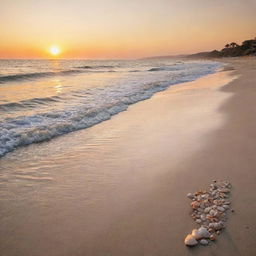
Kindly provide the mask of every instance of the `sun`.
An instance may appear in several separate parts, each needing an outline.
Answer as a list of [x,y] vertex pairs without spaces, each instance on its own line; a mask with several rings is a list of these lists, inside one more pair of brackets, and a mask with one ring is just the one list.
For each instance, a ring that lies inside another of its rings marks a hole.
[[60,48],[57,46],[51,46],[49,49],[50,54],[54,56],[58,56],[61,52]]

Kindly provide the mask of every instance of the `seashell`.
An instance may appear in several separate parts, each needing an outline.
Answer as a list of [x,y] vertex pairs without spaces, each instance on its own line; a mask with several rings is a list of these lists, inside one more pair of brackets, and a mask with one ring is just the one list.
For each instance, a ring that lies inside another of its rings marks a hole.
[[197,240],[201,239],[201,237],[198,231],[198,229],[194,229],[193,228],[192,233],[191,235]]
[[217,209],[222,212],[226,211],[224,210],[226,209],[220,206],[218,206]]
[[197,209],[200,205],[200,203],[196,201],[194,201],[191,203],[191,207],[194,209]]
[[212,208],[212,211],[211,209],[209,213],[212,217],[213,216],[215,212]]
[[197,212],[201,212],[199,213],[203,212],[203,209],[201,208],[196,209],[199,211]]
[[221,191],[219,192],[224,193],[230,193],[230,189],[227,188],[223,188],[219,190]]
[[214,228],[214,223],[210,223],[209,226],[209,228]]
[[197,224],[201,224],[203,222],[199,219],[195,219],[197,220],[195,221]]
[[192,193],[188,193],[187,196],[187,198],[192,199],[194,198],[194,195]]
[[211,241],[215,241],[216,239],[216,237],[213,233],[211,236],[210,234],[210,239]]
[[215,230],[211,228],[210,227],[208,231],[211,233],[215,232],[213,231]]
[[216,234],[219,235],[220,233],[220,231],[217,231]]
[[198,230],[198,231],[202,238],[209,238],[210,234],[206,228],[204,227],[200,227]]
[[200,227],[197,231],[197,229],[195,229],[192,231],[192,235],[194,238],[198,240],[204,238],[209,238],[210,236],[210,234],[208,230],[204,227]]
[[204,214],[203,213],[200,217],[202,221],[205,221],[206,219],[206,215]]
[[198,244],[197,240],[190,234],[188,235],[187,235],[184,241],[185,245],[190,246],[194,246]]
[[207,241],[209,240],[203,239],[201,241],[200,239],[200,244],[203,245],[208,245],[209,242]]
[[219,230],[223,228],[221,227],[225,226],[221,223],[223,222],[216,222],[218,223],[214,223],[214,228],[215,230]]
[[223,208],[227,210],[228,209],[230,208],[229,205],[223,205]]
[[211,207],[208,207],[204,209],[204,211],[205,213],[209,213],[211,209]]

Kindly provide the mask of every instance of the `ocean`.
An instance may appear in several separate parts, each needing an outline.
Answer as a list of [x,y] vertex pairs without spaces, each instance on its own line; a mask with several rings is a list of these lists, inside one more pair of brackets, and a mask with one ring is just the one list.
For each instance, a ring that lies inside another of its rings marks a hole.
[[114,115],[126,110],[128,106],[142,100],[150,98],[154,93],[164,90],[170,86],[180,83],[194,80],[202,76],[213,73],[219,68],[221,64],[213,61],[189,61],[169,59],[121,60],[64,60],[54,59],[52,60],[0,60],[0,153],[1,157],[19,147],[48,140],[54,137],[78,130],[87,128],[110,118]]

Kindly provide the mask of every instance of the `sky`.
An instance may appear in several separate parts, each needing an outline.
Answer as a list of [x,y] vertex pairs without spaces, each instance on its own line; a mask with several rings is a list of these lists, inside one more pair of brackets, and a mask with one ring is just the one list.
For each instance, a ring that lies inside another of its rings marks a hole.
[[54,45],[60,49],[61,53],[58,57],[67,58],[139,58],[149,56],[176,55],[223,48],[226,43],[233,42],[240,43],[244,40],[256,37],[256,0],[0,0],[0,58],[50,58],[49,48]]

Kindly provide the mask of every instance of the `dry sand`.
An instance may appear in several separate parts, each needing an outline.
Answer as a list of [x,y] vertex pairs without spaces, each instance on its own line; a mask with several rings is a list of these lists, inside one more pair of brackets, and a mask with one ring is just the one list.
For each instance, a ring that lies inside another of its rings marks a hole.
[[[114,225],[107,238],[103,235],[99,248],[107,248],[111,255],[181,255],[252,256],[256,255],[256,144],[254,140],[256,131],[256,58],[231,58],[221,60],[229,64],[225,70],[233,70],[232,74],[238,78],[223,87],[217,87],[228,81],[228,77],[221,77],[221,73],[203,78],[194,82],[175,87],[157,95],[151,103],[157,108],[157,100],[172,109],[169,113],[176,122],[166,122],[167,128],[177,134],[165,133],[163,128],[159,129],[166,143],[171,144],[165,148],[169,154],[164,164],[169,163],[169,172],[163,173],[155,179],[157,186],[141,202],[139,206],[129,212]],[[232,194],[232,202],[235,213],[230,214],[226,229],[211,246],[191,248],[186,248],[183,243],[183,238],[197,226],[192,220],[189,215],[190,210],[189,203],[185,196],[187,192],[194,192],[199,189],[208,189],[209,184],[213,179],[230,181],[233,185]],[[158,150],[162,147],[156,142],[154,149]],[[158,123],[158,117],[153,120]],[[168,98],[167,94],[174,94]]]
[[[189,83],[178,85],[155,95],[150,99],[131,106],[128,110],[94,127],[57,138],[49,142],[20,149],[1,159],[1,166],[6,179],[13,180],[11,176],[21,173],[27,179],[19,180],[19,184],[9,183],[8,190],[14,197],[3,205],[5,215],[0,232],[0,254],[7,256],[71,256],[85,255],[90,256],[183,256],[187,255],[246,256],[256,256],[256,191],[256,145],[254,141],[256,130],[256,89],[256,58],[238,58],[222,60],[235,70],[216,73]],[[226,229],[211,246],[188,248],[183,244],[184,236],[197,226],[189,216],[190,208],[186,194],[201,189],[207,189],[212,179],[231,181],[232,185],[232,203],[236,213],[230,214]],[[46,171],[49,181],[46,185],[29,179],[35,170]],[[235,77],[238,78],[223,87]],[[8,172],[12,168],[16,173]]]

